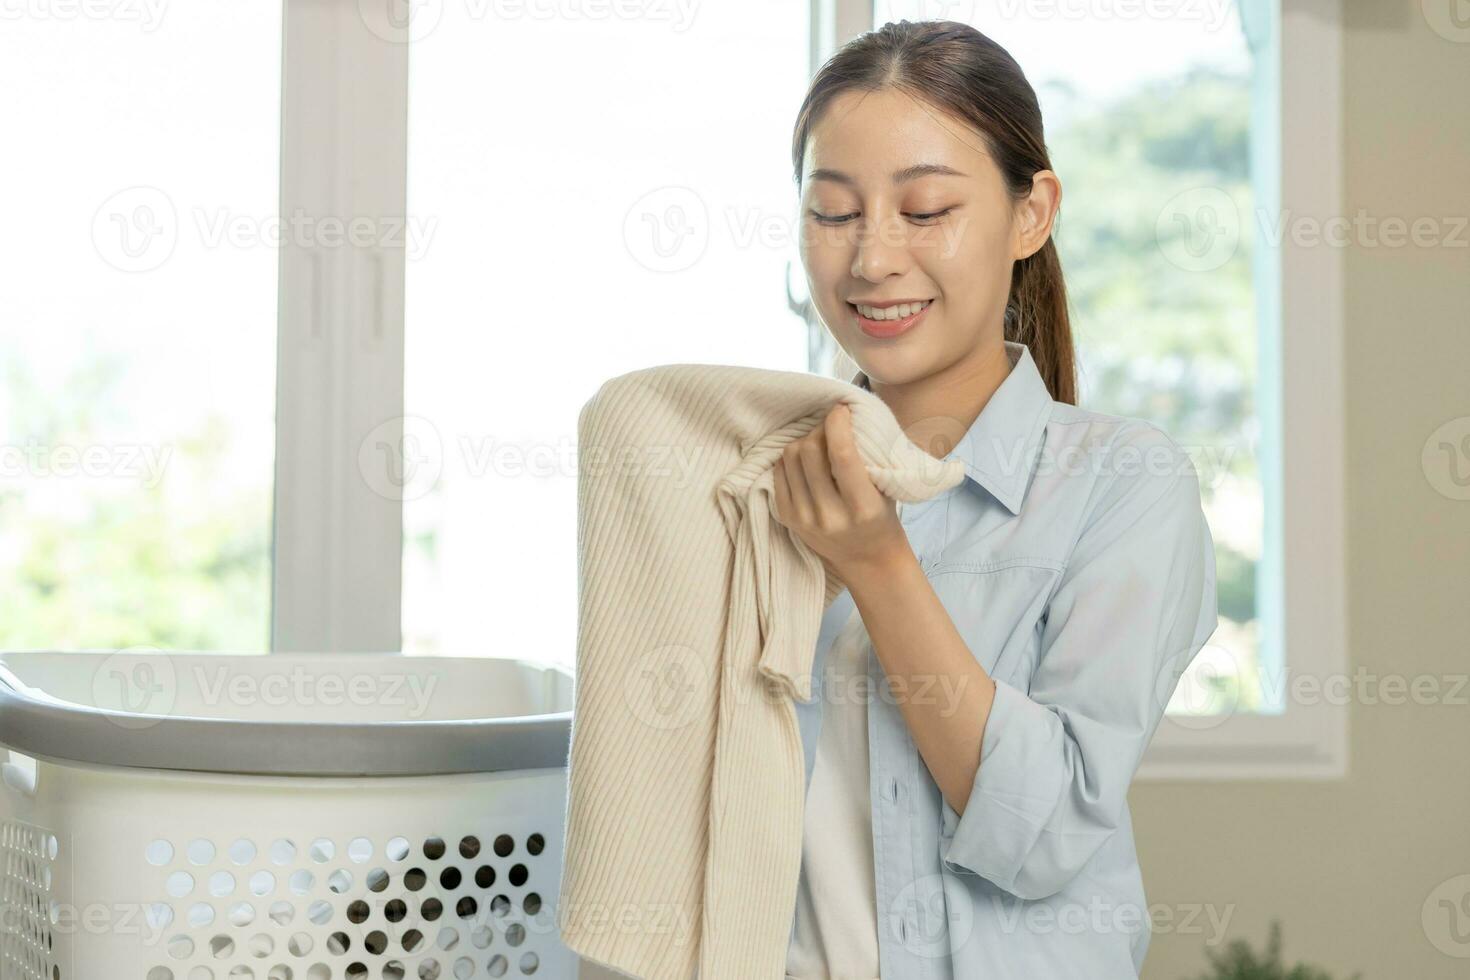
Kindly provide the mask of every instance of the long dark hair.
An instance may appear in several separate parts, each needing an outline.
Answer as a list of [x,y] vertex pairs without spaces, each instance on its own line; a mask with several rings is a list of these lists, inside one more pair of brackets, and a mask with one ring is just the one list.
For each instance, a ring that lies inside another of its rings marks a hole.
[[[1002,46],[969,25],[944,20],[897,21],[857,36],[832,55],[815,75],[798,114],[792,142],[792,159],[798,190],[801,184],[801,165],[810,132],[830,103],[847,90],[897,89],[968,122],[984,137],[989,153],[996,162],[1013,200],[1021,200],[1031,190],[1034,173],[1051,168],[1038,101],[1020,66]],[[1054,241],[1050,238],[1033,255],[1014,263],[1005,318],[1005,339],[1026,344],[1054,401],[1076,404],[1076,368],[1064,279]]]

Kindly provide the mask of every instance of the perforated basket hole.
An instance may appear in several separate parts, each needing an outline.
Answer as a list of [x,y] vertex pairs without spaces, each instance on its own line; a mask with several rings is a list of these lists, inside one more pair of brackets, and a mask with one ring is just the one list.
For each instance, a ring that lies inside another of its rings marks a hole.
[[59,919],[59,906],[53,892],[53,872],[60,853],[59,837],[50,830],[20,821],[5,821],[0,827],[0,843],[4,856],[4,882],[0,897],[4,904],[5,921],[3,938],[0,942],[0,974],[8,980],[62,980],[62,972],[57,961],[53,928]]
[[[556,869],[539,859],[545,848],[544,835],[499,832],[389,837],[380,841],[367,836],[255,839],[249,836],[150,841],[142,856],[161,898],[150,907],[150,919],[165,935],[160,962],[151,968],[146,980],[426,980],[534,976],[541,970],[540,944],[557,942],[555,929],[538,919],[544,904],[537,884],[553,881]],[[25,980],[61,980],[37,973],[20,975]],[[265,931],[261,926],[282,927],[290,931]]]

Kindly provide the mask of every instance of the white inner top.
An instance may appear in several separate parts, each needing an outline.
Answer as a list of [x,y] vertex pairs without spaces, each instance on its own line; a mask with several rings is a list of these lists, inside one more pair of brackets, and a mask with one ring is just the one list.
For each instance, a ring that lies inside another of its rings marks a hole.
[[872,695],[867,669],[871,643],[856,606],[826,656],[820,692],[822,719],[805,806],[802,861],[792,938],[786,964],[787,980],[878,980],[879,968],[867,724],[867,701]]

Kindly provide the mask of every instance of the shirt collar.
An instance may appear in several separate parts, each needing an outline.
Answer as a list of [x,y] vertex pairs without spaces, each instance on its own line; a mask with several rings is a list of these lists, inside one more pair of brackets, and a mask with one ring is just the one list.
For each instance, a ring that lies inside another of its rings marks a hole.
[[[1018,514],[1041,448],[1054,403],[1026,345],[1005,340],[1005,348],[1012,368],[957,444],[944,458],[958,457],[962,462],[967,476],[990,493],[1013,514]],[[868,388],[866,374],[860,370],[849,380],[859,387]]]

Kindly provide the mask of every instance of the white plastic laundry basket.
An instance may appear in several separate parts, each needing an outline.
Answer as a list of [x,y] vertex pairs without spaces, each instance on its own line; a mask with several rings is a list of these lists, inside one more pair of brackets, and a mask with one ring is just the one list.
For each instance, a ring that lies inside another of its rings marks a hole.
[[0,654],[0,760],[0,859],[0,980],[409,980],[536,976],[574,978],[578,959],[559,942],[555,913],[560,870],[573,679],[565,671],[514,659],[411,657],[389,654],[204,654],[23,652]]

